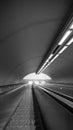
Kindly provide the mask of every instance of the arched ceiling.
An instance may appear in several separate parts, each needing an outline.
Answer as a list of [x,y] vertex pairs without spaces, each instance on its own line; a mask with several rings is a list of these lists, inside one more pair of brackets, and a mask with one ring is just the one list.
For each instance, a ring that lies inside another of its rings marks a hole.
[[[0,84],[6,84],[13,83],[17,81],[19,81],[26,75],[30,73],[36,72],[39,66],[47,51],[48,49],[50,52],[50,47],[54,44],[53,42],[55,38],[57,33],[60,29],[63,24],[68,13],[72,5],[72,1],[70,0],[36,0],[38,1],[32,0],[17,0],[19,1],[13,0],[2,1],[0,4]],[[72,65],[73,67],[72,53],[73,45],[71,45],[67,51],[62,55],[53,63],[45,70],[45,73],[49,75],[53,78],[53,80],[58,79],[63,80],[66,78],[65,77],[71,80],[73,76]]]

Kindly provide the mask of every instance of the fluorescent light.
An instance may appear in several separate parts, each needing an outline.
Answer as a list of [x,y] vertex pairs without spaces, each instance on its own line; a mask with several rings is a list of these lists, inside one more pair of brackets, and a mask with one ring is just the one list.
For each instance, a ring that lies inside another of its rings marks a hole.
[[46,61],[46,64],[49,60],[49,57]]
[[41,68],[38,73],[40,73],[46,64],[46,61]]
[[52,63],[50,62],[45,66],[46,67],[42,69],[41,72],[42,72]]
[[46,62],[45,62],[42,67],[41,70],[46,64]]
[[47,60],[46,60],[44,64],[50,61],[48,60],[51,59],[53,55],[54,54],[50,54],[50,55]]
[[59,55],[58,53],[50,62],[52,63]]
[[39,72],[43,72],[54,60],[60,55],[58,53],[47,65]]
[[49,58],[47,59],[51,59],[53,55],[54,54],[50,54]]
[[39,85],[39,81],[35,81],[33,82],[37,85]]
[[70,27],[70,29],[73,29],[73,22]]
[[39,71],[39,72],[42,71],[42,70],[46,64],[46,62]]
[[50,62],[52,63],[54,60],[53,58]]
[[63,51],[69,46],[64,46],[59,53],[59,54],[63,53]]
[[49,59],[47,59],[39,71],[39,74],[41,72],[47,63],[48,63]]
[[53,59],[55,60],[59,55],[58,53]]
[[71,45],[69,44],[73,43],[73,38],[69,39],[71,40],[65,45]]
[[71,33],[73,31],[69,30],[64,34],[64,35],[58,44],[58,45],[62,45],[63,43],[68,37]]
[[46,65],[49,60],[48,58],[43,65],[41,69]]
[[53,55],[54,54],[50,54],[50,55],[43,65],[42,67],[39,71],[39,73],[42,72],[42,71],[47,63],[49,62],[49,59],[51,59]]

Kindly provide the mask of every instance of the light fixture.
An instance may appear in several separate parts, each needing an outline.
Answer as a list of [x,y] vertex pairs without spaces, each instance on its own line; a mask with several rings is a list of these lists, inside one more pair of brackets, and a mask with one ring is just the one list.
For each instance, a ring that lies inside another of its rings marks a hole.
[[71,33],[73,31],[69,30],[67,31],[66,32],[58,44],[58,45],[62,45]]
[[41,81],[41,84],[44,85],[47,83],[45,81]]
[[33,81],[28,81],[28,84],[31,85],[33,84]]
[[69,44],[73,43],[73,38],[69,39],[71,40],[65,45],[71,45]]
[[53,55],[54,54],[50,54],[49,58],[47,59],[51,59]]
[[44,71],[55,59],[60,55],[58,54],[49,62],[48,63],[43,69],[39,71],[40,73]]
[[58,54],[49,62],[51,63],[60,55]]
[[39,71],[40,73],[43,69],[44,67],[45,69],[45,66],[49,61],[52,57],[53,55],[54,54],[50,54],[50,55],[43,65]]
[[39,73],[42,71],[45,66],[49,61],[49,59],[47,59],[39,71]]
[[42,69],[42,71],[40,72],[42,72],[52,63],[50,62],[44,67],[46,68]]
[[70,24],[70,29],[73,29],[73,21],[71,25]]
[[[70,45],[71,43],[73,43],[73,38],[70,39],[69,42],[66,41],[68,40],[68,38],[70,38],[72,32],[73,31],[73,22],[71,24],[70,23],[67,29],[61,39],[59,40],[57,47],[54,49],[54,51],[52,51],[52,54],[50,54],[50,55],[42,66],[39,70],[38,73],[40,73],[43,72],[62,53],[63,53],[64,50],[66,50],[68,46]],[[59,50],[59,52],[57,50]],[[67,42],[67,43],[66,42]],[[64,45],[63,45],[64,44]],[[60,49],[60,50],[59,49]]]
[[60,50],[59,54],[63,53],[64,49],[65,51],[68,46],[65,46]]

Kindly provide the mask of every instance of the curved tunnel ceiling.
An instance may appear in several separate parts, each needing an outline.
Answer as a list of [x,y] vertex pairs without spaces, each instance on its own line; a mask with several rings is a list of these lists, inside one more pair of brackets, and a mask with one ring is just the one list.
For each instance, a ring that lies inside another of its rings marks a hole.
[[[50,0],[42,0],[44,1],[38,0],[37,1],[31,0],[24,0],[20,1],[12,0],[11,1],[7,0],[8,1],[2,1],[0,5],[0,84],[6,84],[13,83],[17,81],[19,81],[26,75],[30,73],[36,72],[41,62],[47,51],[48,49],[50,52],[50,46],[52,46],[57,33],[64,21],[72,4],[72,0],[54,0],[56,1]],[[49,66],[45,72],[45,73],[49,75],[54,79],[62,79],[66,77],[71,79],[73,75],[72,68],[73,63],[72,60],[72,52],[73,44],[65,53],[56,60],[53,64]],[[68,75],[69,77],[66,76]]]

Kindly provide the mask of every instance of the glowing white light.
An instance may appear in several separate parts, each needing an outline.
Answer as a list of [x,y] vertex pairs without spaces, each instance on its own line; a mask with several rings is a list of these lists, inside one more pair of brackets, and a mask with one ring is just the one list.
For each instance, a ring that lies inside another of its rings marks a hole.
[[50,55],[43,65],[42,68],[38,71],[41,72],[42,71],[51,58],[52,58],[53,54],[50,54]]
[[61,53],[59,54],[63,53],[64,49],[65,51],[68,46],[64,46],[59,53]]
[[73,22],[70,27],[70,29],[73,29]]
[[29,74],[22,79],[27,80],[31,80],[29,81],[38,80],[48,80],[52,78],[47,75],[43,73],[38,74],[34,73],[30,73],[32,74]]
[[35,81],[33,82],[37,85],[39,85],[39,81]]
[[52,63],[59,55],[58,53],[50,62]]
[[73,38],[71,38],[71,40],[65,45],[71,45],[69,44],[73,43]]
[[31,85],[33,84],[33,81],[29,81],[28,84]]
[[58,53],[45,67],[40,71],[42,72],[54,61],[59,55]]
[[58,44],[58,45],[62,45],[63,43],[68,37],[71,33],[73,31],[69,30],[64,34],[64,35]]
[[53,55],[54,54],[50,54],[49,59],[51,59]]
[[46,63],[49,62],[49,57],[46,61]]
[[41,81],[41,84],[45,85],[47,83],[45,81]]
[[52,63],[50,62],[44,67],[45,68],[40,71],[42,72]]
[[43,65],[39,71],[39,74],[41,72],[49,61],[49,58],[48,58]]
[[41,69],[40,68],[40,72],[45,66],[48,61],[46,61],[43,65]]

